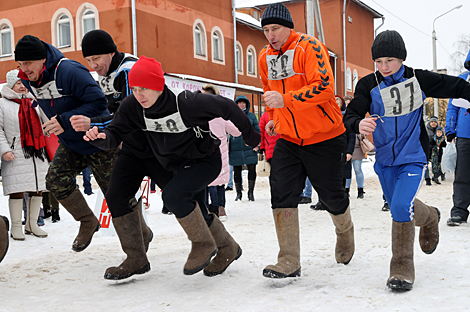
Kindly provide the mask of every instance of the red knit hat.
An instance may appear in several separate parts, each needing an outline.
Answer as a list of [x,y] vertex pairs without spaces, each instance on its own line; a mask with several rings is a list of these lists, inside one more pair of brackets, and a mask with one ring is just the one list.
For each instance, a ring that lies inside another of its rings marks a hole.
[[133,65],[129,73],[128,77],[129,83],[129,87],[142,87],[158,91],[163,91],[165,82],[164,74],[161,68],[161,64],[154,59],[141,56],[137,62]]

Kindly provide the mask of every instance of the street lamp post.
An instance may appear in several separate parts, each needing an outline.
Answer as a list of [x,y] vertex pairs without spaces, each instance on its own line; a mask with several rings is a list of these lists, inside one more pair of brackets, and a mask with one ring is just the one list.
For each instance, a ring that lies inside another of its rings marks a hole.
[[[436,41],[437,41],[435,29],[435,21],[439,18],[447,14],[456,9],[460,9],[463,5],[459,5],[444,13],[435,18],[433,22],[432,42],[433,46],[433,71],[437,73],[437,64],[436,45]],[[439,117],[438,103],[438,99],[434,97],[434,116]]]

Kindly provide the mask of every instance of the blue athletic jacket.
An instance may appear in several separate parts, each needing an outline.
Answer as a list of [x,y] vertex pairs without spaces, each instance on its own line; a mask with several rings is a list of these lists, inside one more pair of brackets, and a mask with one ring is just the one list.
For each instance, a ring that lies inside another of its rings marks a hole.
[[[411,68],[403,65],[397,73],[385,78],[378,72],[374,73],[367,75],[360,80],[356,87],[354,98],[348,106],[344,118],[345,127],[355,133],[359,133],[359,124],[369,111],[371,115],[384,116],[383,104],[377,84],[378,80],[382,89],[416,76],[423,94],[423,99],[427,97],[447,98],[456,97],[470,99],[470,84],[459,78]],[[410,163],[426,163],[427,159],[425,151],[429,151],[429,141],[422,116],[422,107],[406,115],[397,117],[382,117],[376,121],[377,126],[373,134],[373,138],[376,149],[376,160],[385,166],[400,165]]]
[[[452,98],[448,104],[446,120],[445,133],[447,137],[450,134],[456,134],[456,137],[461,137],[465,138],[470,139],[470,113],[467,113],[467,110],[464,108],[457,107],[452,104],[453,100]],[[458,76],[467,81],[468,81],[470,73],[468,71]],[[465,61],[465,62],[470,61],[470,52],[469,52]]]
[[45,68],[38,82],[30,82],[27,78],[22,80],[23,83],[34,96],[31,86],[36,88],[44,85],[53,80],[56,74],[56,82],[59,93],[65,96],[51,100],[46,99],[38,100],[38,103],[48,118],[56,116],[64,131],[59,137],[61,143],[74,152],[84,155],[88,155],[100,151],[100,149],[83,140],[84,132],[76,132],[72,127],[70,121],[70,117],[74,115],[84,115],[89,117],[110,115],[106,107],[107,103],[105,96],[87,68],[75,61],[71,60],[63,60],[57,69],[58,61],[65,57],[58,49],[47,43],[43,42],[47,47],[47,54]]

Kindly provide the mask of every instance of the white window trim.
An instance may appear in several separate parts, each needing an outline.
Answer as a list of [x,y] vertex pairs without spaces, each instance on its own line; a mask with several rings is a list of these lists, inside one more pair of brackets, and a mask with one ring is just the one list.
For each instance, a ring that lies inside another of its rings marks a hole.
[[[212,62],[215,63],[222,65],[225,65],[225,43],[224,36],[222,30],[218,27],[216,26],[212,28],[211,33],[211,42],[212,52],[211,54]],[[213,36],[214,33],[217,33],[219,37],[219,55],[221,59],[219,60],[215,59],[214,56]]]
[[[208,61],[207,37],[206,28],[204,24],[201,19],[196,19],[194,23],[192,28],[193,38],[193,56],[198,59]],[[202,47],[203,53],[205,55],[198,55],[196,52],[196,38],[195,29],[198,24],[202,29],[201,30]]]
[[[51,31],[52,45],[56,47],[62,52],[70,52],[75,51],[75,39],[74,24],[74,20],[71,13],[66,9],[64,8],[59,8],[54,14],[51,20]],[[63,14],[67,15],[69,17],[70,29],[70,34],[71,38],[70,39],[71,45],[68,47],[58,48],[57,45],[58,33],[57,28],[57,24],[59,19]]]
[[238,47],[240,55],[240,67],[236,69],[239,75],[243,75],[244,73],[244,66],[243,49],[241,43],[238,41],[237,40],[236,46]]
[[[257,60],[257,56],[255,47],[253,45],[249,45],[246,50],[246,59],[247,69],[246,74],[247,76],[257,78],[257,65],[258,67]],[[248,64],[248,51],[249,51],[252,50],[253,54],[253,59],[254,73],[250,73],[249,71]]]
[[12,23],[7,19],[6,18],[2,18],[1,20],[0,18],[0,28],[4,26],[5,25],[9,27],[10,29],[10,36],[12,52],[11,55],[7,55],[1,56],[0,54],[0,62],[3,61],[7,61],[14,60],[14,49],[15,45],[14,30]]
[[76,30],[76,41],[77,51],[81,51],[81,42],[84,35],[83,32],[83,27],[82,18],[84,14],[87,10],[91,10],[94,12],[95,18],[95,29],[100,29],[99,16],[99,12],[95,5],[91,4],[92,3],[85,2],[77,9],[76,16],[76,21],[77,25]]
[[353,92],[356,88],[356,86],[358,82],[358,73],[356,69],[354,69],[353,74],[352,87],[353,85]]
[[352,91],[352,81],[351,70],[348,66],[346,76],[347,85],[346,87],[348,91]]

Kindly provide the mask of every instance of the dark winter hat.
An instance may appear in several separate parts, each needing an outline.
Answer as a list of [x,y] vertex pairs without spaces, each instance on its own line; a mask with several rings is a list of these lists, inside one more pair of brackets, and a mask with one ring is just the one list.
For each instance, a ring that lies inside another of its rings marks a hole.
[[46,45],[38,38],[34,36],[30,35],[26,35],[20,39],[17,43],[15,50],[15,61],[27,61],[38,60],[43,59],[47,57],[47,52]]
[[439,125],[436,129],[436,133],[437,131],[441,131],[444,132],[444,129],[440,126]]
[[372,55],[372,59],[375,60],[382,57],[394,57],[405,61],[407,54],[404,41],[400,34],[396,31],[392,30],[387,30],[378,34],[375,39],[372,45],[371,49]]
[[83,38],[81,43],[82,47],[82,53],[85,58],[92,55],[99,55],[117,52],[117,48],[112,38],[106,31],[99,29],[93,30],[86,33]]
[[131,87],[142,87],[158,91],[163,91],[165,82],[164,74],[161,67],[161,64],[154,59],[141,56],[137,62],[133,65],[128,75],[129,85]]
[[470,71],[470,59],[468,62],[467,60],[464,64],[464,67],[468,70]]
[[294,27],[293,21],[290,12],[284,4],[280,3],[273,3],[268,6],[263,13],[261,19],[261,25],[262,27],[266,25],[273,24],[278,24],[293,29]]
[[429,121],[430,122],[434,121],[437,122],[438,122],[438,117],[434,116],[432,116]]

